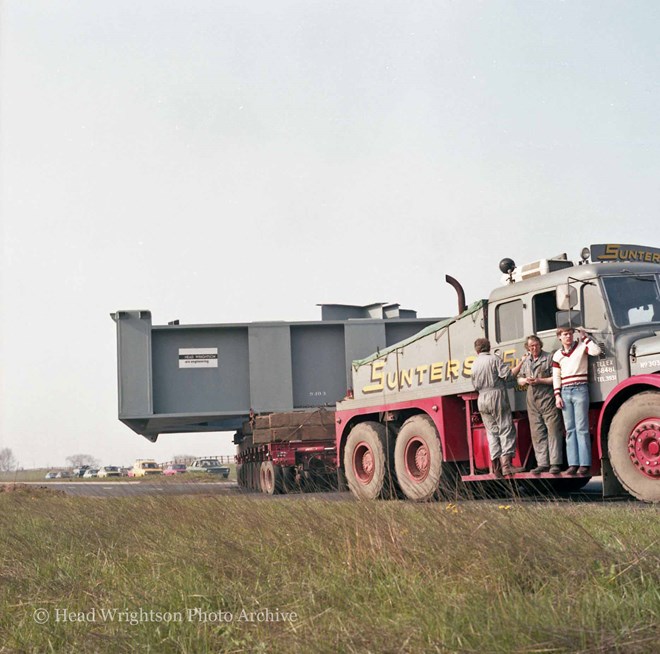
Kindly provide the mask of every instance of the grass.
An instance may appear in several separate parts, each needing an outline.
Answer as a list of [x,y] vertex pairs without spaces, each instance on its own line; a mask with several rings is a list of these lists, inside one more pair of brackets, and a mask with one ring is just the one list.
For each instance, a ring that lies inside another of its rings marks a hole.
[[[0,652],[209,652],[611,652],[652,652],[656,646],[660,601],[660,522],[657,508],[642,505],[447,503],[418,505],[402,502],[361,503],[313,498],[254,499],[249,497],[171,496],[108,499],[71,497],[36,488],[0,495]],[[34,614],[39,607],[50,611],[45,624],[36,624]],[[63,621],[64,609],[90,619]],[[297,619],[275,620],[293,612]]]

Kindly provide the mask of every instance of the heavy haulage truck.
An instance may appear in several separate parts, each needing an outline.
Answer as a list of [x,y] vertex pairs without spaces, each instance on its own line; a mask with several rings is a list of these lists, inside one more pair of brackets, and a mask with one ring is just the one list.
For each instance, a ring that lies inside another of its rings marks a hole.
[[[604,244],[585,248],[577,265],[563,255],[517,267],[511,259],[501,261],[504,283],[489,296],[466,307],[459,283],[447,277],[460,293],[457,317],[436,321],[397,341],[382,337],[371,355],[351,358],[348,391],[338,394],[336,407],[303,402],[285,411],[254,409],[237,429],[239,481],[244,487],[275,494],[318,482],[346,481],[352,493],[362,499],[401,496],[421,502],[496,479],[490,464],[486,433],[480,417],[470,377],[476,338],[489,337],[494,351],[513,366],[523,354],[526,336],[535,333],[545,341],[545,350],[557,349],[557,325],[583,326],[602,347],[602,355],[589,361],[590,425],[593,458],[590,475],[603,475],[603,495],[611,496],[625,491],[644,501],[660,502],[660,249],[643,246]],[[155,431],[188,431],[209,428],[181,413],[146,416],[133,423],[121,416],[122,394],[130,385],[122,372],[121,325],[132,312],[115,313],[120,336],[120,417],[136,431],[153,438]],[[517,436],[515,466],[529,471],[535,464],[526,411],[524,387],[510,390]],[[559,489],[579,488],[590,478],[520,472],[507,479]],[[337,349],[324,362],[347,362],[357,347]],[[324,370],[317,357],[314,367],[322,380]]]
[[[486,336],[505,362],[515,365],[523,353],[526,336],[535,333],[546,341],[546,348],[555,350],[557,325],[582,325],[602,346],[603,354],[590,362],[590,422],[593,454],[591,475],[602,474],[604,494],[617,494],[622,488],[642,500],[660,501],[660,256],[660,249],[607,243],[583,250],[581,265],[573,265],[564,255],[516,268],[511,259],[501,261],[506,284],[492,292],[488,301],[479,301],[464,309],[457,317],[429,327],[410,338],[353,364],[353,398],[339,402],[336,414],[336,448],[351,491],[360,498],[377,498],[397,490],[411,500],[429,500],[446,488],[493,479],[486,433],[478,412],[469,373],[475,357],[473,345],[477,338]],[[530,471],[533,454],[526,415],[524,389],[511,391],[518,446],[513,464]],[[524,471],[512,477],[556,486],[585,484],[587,479],[566,479],[547,473],[537,476]]]

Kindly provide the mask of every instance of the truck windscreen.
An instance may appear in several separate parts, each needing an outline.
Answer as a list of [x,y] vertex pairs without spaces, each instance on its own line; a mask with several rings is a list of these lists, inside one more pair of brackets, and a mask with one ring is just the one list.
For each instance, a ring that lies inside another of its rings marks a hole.
[[660,322],[660,289],[658,276],[650,274],[638,275],[603,277],[602,280],[615,325],[620,328],[635,325]]

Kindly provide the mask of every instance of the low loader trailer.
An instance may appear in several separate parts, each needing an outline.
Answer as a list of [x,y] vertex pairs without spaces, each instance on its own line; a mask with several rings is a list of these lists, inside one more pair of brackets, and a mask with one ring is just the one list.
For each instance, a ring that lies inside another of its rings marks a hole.
[[[153,441],[160,432],[236,430],[238,481],[242,487],[271,494],[346,485],[360,499],[403,497],[415,501],[425,501],[489,484],[497,478],[491,466],[486,431],[478,411],[471,379],[475,339],[489,338],[493,351],[513,367],[520,361],[528,334],[539,335],[547,352],[558,348],[557,326],[582,326],[601,346],[602,354],[589,360],[589,421],[592,444],[592,463],[588,477],[529,473],[536,466],[526,410],[525,386],[509,390],[518,442],[513,464],[524,471],[506,477],[511,483],[555,491],[578,489],[593,476],[602,475],[604,496],[628,493],[643,501],[660,502],[660,249],[644,246],[602,243],[583,250],[578,264],[563,255],[517,267],[511,259],[502,259],[503,282],[489,297],[466,306],[459,282],[447,276],[460,295],[456,317],[415,322],[417,318],[377,304],[379,316],[364,316],[365,308],[324,305],[327,333],[319,340],[310,323],[257,323],[227,327],[220,338],[212,326],[151,327],[149,312],[118,312],[113,315],[118,327],[120,420]],[[179,373],[211,369],[206,379]]]
[[118,311],[111,314],[117,329],[119,419],[137,433],[154,442],[160,434],[235,430],[239,484],[246,489],[274,493],[336,487],[338,464],[336,456],[334,410],[337,401],[343,398],[350,383],[352,361],[403,340],[438,321],[438,317],[418,318],[415,311],[402,309],[398,304],[376,303],[365,306],[321,304],[321,321],[202,324],[182,324],[176,319],[165,325],[154,325],[149,310]]

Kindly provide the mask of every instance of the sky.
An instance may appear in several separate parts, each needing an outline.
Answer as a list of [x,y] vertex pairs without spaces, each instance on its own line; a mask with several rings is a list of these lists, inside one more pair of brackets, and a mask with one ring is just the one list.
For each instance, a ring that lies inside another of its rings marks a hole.
[[137,456],[167,460],[178,454],[232,454],[231,434],[162,435],[155,446],[117,421],[116,328],[108,314],[120,309],[150,309],[156,325],[176,318],[189,324],[320,319],[319,303],[397,302],[424,317],[454,314],[457,299],[443,277],[448,273],[462,281],[468,301],[484,298],[501,282],[497,263],[505,256],[522,263],[566,252],[574,260],[589,243],[619,242],[660,246],[658,212],[660,204],[660,2],[581,1],[239,0],[0,0],[0,448],[9,447],[22,467],[63,466],[67,456],[86,452],[104,463],[130,464]]

